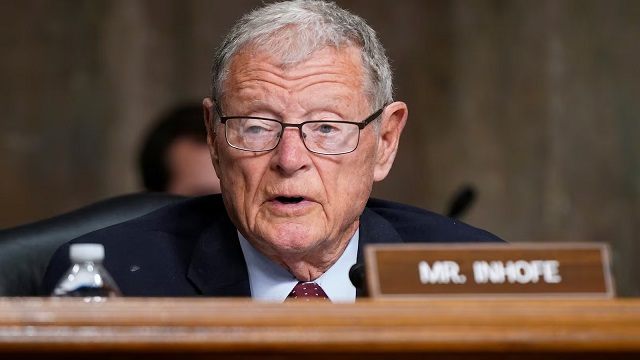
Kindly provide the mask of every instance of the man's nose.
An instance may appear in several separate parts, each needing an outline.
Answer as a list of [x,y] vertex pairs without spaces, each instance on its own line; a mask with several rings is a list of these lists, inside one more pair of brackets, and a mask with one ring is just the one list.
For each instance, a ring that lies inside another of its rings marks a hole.
[[310,165],[311,160],[310,153],[305,146],[299,130],[294,128],[284,128],[280,141],[277,147],[273,150],[274,154],[272,159],[274,168],[286,175],[292,175],[298,171],[307,169]]

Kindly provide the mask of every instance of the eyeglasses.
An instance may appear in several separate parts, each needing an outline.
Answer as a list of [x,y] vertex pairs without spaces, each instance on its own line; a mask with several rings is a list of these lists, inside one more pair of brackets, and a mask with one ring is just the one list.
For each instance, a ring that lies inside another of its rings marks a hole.
[[244,116],[222,116],[220,109],[216,103],[216,109],[220,117],[221,123],[225,125],[225,135],[227,142],[231,147],[242,150],[254,152],[265,152],[275,149],[279,143],[286,127],[293,127],[298,129],[302,140],[306,148],[313,153],[325,155],[338,155],[353,152],[359,144],[360,130],[364,129],[367,125],[380,116],[385,107],[378,110],[361,122],[338,121],[328,120],[315,120],[307,121],[297,124],[291,124],[268,118]]

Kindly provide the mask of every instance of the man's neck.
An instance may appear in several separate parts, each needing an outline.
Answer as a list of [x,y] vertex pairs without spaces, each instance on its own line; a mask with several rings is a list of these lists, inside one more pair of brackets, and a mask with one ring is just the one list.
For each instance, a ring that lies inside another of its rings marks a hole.
[[301,257],[295,256],[288,258],[275,256],[272,260],[278,263],[286,269],[300,281],[306,282],[313,281],[326,272],[342,255],[350,240],[358,229],[358,222],[353,229],[347,232],[343,239],[335,244],[339,245],[332,248],[323,248]]
[[[284,300],[294,286],[299,280],[283,266],[274,262],[256,249],[242,234],[238,233],[239,239],[248,269],[252,295],[254,299],[279,302]],[[351,283],[348,274],[351,267],[357,260],[358,253],[359,233],[357,229],[355,234],[349,239],[347,246],[338,259],[319,277],[313,280],[321,286],[332,301],[343,302],[353,302],[356,295],[355,289]]]
[[339,241],[333,241],[325,240],[317,247],[305,253],[284,253],[271,249],[262,249],[256,246],[249,240],[252,245],[265,256],[275,263],[280,265],[299,280],[304,282],[313,281],[319,277],[329,269],[338,260],[345,250],[347,246],[359,227],[359,221],[355,221],[343,234]]

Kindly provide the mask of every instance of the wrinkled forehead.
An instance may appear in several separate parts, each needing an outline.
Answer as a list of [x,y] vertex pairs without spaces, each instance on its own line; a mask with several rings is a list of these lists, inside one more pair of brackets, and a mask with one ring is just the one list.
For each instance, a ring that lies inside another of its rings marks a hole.
[[267,68],[291,79],[300,79],[312,73],[325,71],[326,75],[336,77],[342,82],[352,84],[369,102],[369,95],[366,91],[368,84],[368,78],[366,68],[363,64],[361,47],[348,44],[340,46],[327,45],[306,51],[300,51],[300,47],[288,52],[275,51],[264,44],[252,44],[244,46],[231,57],[222,84],[220,101],[224,104],[229,96],[233,96],[236,83],[247,75],[248,69],[252,69],[254,76],[260,76],[259,72]]

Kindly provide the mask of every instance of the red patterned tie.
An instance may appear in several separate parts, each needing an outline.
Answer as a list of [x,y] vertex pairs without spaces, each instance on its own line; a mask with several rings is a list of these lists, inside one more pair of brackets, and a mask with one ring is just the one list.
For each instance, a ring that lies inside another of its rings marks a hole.
[[304,301],[322,300],[326,300],[331,301],[321,287],[315,282],[299,282],[293,289],[290,293],[285,301],[295,300]]

